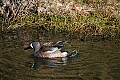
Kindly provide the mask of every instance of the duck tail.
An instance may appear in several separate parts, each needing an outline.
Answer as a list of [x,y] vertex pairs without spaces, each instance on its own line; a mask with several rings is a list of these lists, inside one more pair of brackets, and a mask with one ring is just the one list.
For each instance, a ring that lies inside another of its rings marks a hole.
[[79,51],[75,50],[73,51],[68,55],[66,56],[71,58],[74,57],[79,53],[77,52]]

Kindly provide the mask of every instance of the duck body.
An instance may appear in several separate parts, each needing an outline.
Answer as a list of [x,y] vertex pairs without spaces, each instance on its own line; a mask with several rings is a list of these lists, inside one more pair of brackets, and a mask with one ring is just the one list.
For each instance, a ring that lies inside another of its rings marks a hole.
[[33,52],[34,56],[44,58],[52,58],[63,57],[67,57],[68,53],[66,52],[61,52],[61,48],[63,47],[66,42],[60,41],[56,42],[57,43],[53,42],[46,43],[43,45],[41,47],[39,42],[31,42],[29,47],[33,48],[34,50],[34,54]]
[[[60,57],[67,57],[67,52],[62,52],[58,50],[57,51],[53,51],[53,52],[52,51],[40,52],[39,51],[35,53],[35,55],[36,57],[42,57],[42,58],[60,58]],[[50,53],[49,53],[50,52]],[[52,52],[52,53],[51,52]]]

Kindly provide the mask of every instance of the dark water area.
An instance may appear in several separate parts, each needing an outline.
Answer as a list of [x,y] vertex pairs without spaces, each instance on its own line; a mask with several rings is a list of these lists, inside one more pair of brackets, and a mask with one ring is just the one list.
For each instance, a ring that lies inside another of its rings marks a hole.
[[[24,29],[20,29],[8,31],[1,31],[0,34],[0,80],[119,80],[120,78],[120,41],[119,39],[113,40],[102,40],[96,41],[98,40],[92,41],[94,40],[88,41],[82,41],[78,39],[70,37],[69,38],[67,34],[63,35],[63,33],[60,34],[56,33],[42,32],[41,30],[34,28],[31,29],[27,28],[22,28]],[[68,41],[68,44],[65,45],[64,49],[70,51],[76,50],[78,51],[78,55],[76,57],[72,58],[51,59],[31,58],[30,56],[33,52],[33,50],[24,50],[24,48],[28,46],[31,41],[34,41],[32,40],[38,41],[42,43],[50,41],[58,41],[62,40],[64,41]]]

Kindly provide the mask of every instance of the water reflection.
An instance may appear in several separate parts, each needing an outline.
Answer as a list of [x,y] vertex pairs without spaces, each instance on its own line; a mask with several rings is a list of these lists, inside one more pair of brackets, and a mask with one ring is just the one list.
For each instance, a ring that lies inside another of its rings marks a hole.
[[[42,35],[34,29],[31,30],[27,29],[23,30],[21,30],[10,32],[0,33],[0,79],[3,80],[52,80],[50,79],[57,80],[119,80],[120,78],[120,40],[115,40],[107,41],[109,40],[103,41],[95,41],[97,42],[91,41],[85,41],[87,42],[80,41],[76,39],[70,39],[65,37],[65,35],[61,36],[56,34],[47,34]],[[32,55],[33,51],[31,50],[25,51],[24,49],[29,43],[29,42],[33,40],[42,41],[55,41],[62,40],[66,41],[66,40],[70,42],[69,45],[66,45],[65,48],[69,50],[69,49],[73,50],[77,49],[79,50],[79,54],[77,57],[70,59],[71,58],[60,59],[62,58],[56,59],[48,59],[34,58],[30,58],[29,56],[31,52]]]
[[41,67],[46,67],[44,66],[51,67],[57,67],[61,65],[66,65],[67,64],[67,60],[68,58],[67,57],[63,58],[55,58],[51,59],[41,58],[39,58],[38,57],[34,59],[34,63],[30,66],[34,69],[39,69]]

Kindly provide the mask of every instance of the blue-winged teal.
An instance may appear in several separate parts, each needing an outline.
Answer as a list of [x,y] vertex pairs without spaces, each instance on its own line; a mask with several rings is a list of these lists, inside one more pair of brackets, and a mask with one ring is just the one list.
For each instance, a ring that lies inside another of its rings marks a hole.
[[46,43],[41,46],[39,42],[34,42],[36,41],[32,42],[31,42],[29,47],[28,47],[25,49],[32,48],[33,48],[35,52],[34,51],[34,56],[39,57],[46,58],[50,58],[63,57],[67,57],[68,55],[68,53],[66,52],[62,52],[60,51],[63,46],[66,42],[63,41],[53,42]]

